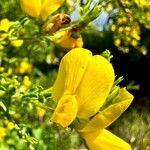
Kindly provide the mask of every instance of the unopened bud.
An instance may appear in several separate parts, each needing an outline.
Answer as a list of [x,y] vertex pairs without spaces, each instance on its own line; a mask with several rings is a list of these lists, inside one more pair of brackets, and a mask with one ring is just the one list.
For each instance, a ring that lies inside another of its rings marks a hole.
[[67,24],[69,24],[71,20],[69,16],[65,14],[56,14],[56,15],[49,19],[43,26],[43,32],[49,33],[53,33],[60,29],[62,26],[62,25]]

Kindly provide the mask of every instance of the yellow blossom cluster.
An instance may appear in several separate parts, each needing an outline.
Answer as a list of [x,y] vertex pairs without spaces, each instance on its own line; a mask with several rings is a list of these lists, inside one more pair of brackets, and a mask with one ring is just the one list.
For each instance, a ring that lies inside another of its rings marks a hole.
[[[145,25],[146,28],[150,29],[150,10],[146,12],[144,12],[144,15],[140,18],[140,22]],[[149,7],[150,7],[150,6],[149,5]]]
[[124,46],[125,47],[131,46],[135,47],[138,46],[138,43],[140,40],[141,39],[140,34],[141,33],[139,24],[136,22],[134,22],[133,17],[129,15],[129,17],[125,16],[119,17],[116,19],[116,23],[111,25],[110,28],[111,31],[115,33],[115,35],[114,44],[118,47]]
[[31,85],[32,83],[28,75],[26,74],[30,74],[32,70],[33,67],[31,63],[30,64],[28,58],[24,58],[24,60],[23,58],[19,65],[17,69],[17,72],[26,76],[23,77],[23,81],[21,86],[20,89],[21,92],[25,92]]
[[113,35],[114,41],[114,45],[120,50],[126,53],[127,52],[129,52],[130,47],[134,47],[132,48],[137,49],[140,51],[145,55],[146,54],[148,50],[146,46],[144,46],[142,41],[144,40],[140,39],[145,37],[141,37],[142,33],[141,27],[149,30],[150,28],[150,1],[148,0],[117,0],[115,1],[111,1],[104,3],[104,9],[110,16],[112,23],[110,27],[110,30],[114,33]]
[[[11,26],[15,24],[15,22],[11,21],[10,22],[7,18],[3,18],[5,19],[0,20],[0,32],[2,32],[0,35],[0,50],[3,50],[8,43],[6,40],[9,36],[10,34],[11,36],[11,34],[14,30],[15,29],[10,29]],[[10,44],[15,47],[19,47],[23,44],[23,40],[17,39],[13,40],[10,40]]]
[[125,9],[129,9],[131,10],[126,13],[131,13],[131,15],[135,17],[139,22],[143,24],[146,28],[150,29],[150,18],[149,20],[150,16],[150,1],[148,0],[122,0],[120,1],[122,5],[124,8]]
[[132,6],[136,5],[136,6],[141,8],[145,7],[149,7],[150,5],[150,1],[148,0],[120,0],[121,2],[124,6],[129,6],[127,7]]

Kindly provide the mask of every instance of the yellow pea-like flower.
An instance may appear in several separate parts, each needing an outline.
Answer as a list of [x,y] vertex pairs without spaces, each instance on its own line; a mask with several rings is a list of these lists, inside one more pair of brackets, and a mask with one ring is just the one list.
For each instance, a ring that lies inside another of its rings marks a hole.
[[24,12],[28,14],[28,15],[33,17],[39,20],[43,20],[42,21],[44,20],[51,14],[55,11],[63,4],[64,0],[54,0],[56,1],[50,0],[29,0],[31,1],[25,0],[20,0],[20,3],[22,8]]
[[[54,100],[58,102],[58,104],[56,108],[52,117],[52,121],[56,122],[61,125],[61,126],[66,127],[72,123],[75,119],[76,117],[83,118],[88,118],[94,115],[100,108],[104,103],[113,84],[114,80],[115,77],[113,68],[110,62],[108,61],[103,57],[99,55],[96,55],[92,56],[92,54],[89,50],[81,48],[77,48],[73,49],[64,56],[60,64],[60,66],[57,79],[53,87],[53,89],[52,96]],[[66,117],[63,116],[68,114],[66,113],[71,114],[69,119],[65,119],[68,117],[64,116]],[[74,115],[73,113],[72,115],[72,110],[73,110]]]
[[132,101],[133,97],[125,88],[121,88],[117,87],[118,93],[116,97],[114,97],[112,103],[108,106],[106,108],[101,106],[105,106],[106,99],[113,85],[114,80],[115,76],[114,74],[114,70],[110,62],[103,57],[99,55],[93,55],[89,50],[82,48],[74,48],[64,56],[61,61],[58,73],[58,76],[53,87],[52,96],[54,100],[58,103],[56,108],[52,116],[52,121],[55,122],[63,127],[69,126],[77,117],[80,121],[74,126],[77,131],[80,135],[85,141],[87,145],[90,150],[110,150],[110,148],[113,150],[131,150],[131,146],[127,143],[121,139],[105,129],[107,127],[113,122],[128,108]]

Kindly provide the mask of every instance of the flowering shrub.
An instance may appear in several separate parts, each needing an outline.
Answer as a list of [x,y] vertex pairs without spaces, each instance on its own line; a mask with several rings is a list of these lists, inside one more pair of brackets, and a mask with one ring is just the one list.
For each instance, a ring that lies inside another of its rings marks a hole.
[[[92,22],[101,15],[105,11],[110,15],[117,5],[122,5],[123,8],[129,7],[128,1],[121,1],[114,4],[112,0],[108,2],[87,0],[86,1],[68,0],[29,0],[14,0],[12,1],[0,3],[2,9],[0,21],[0,149],[36,149],[65,150],[86,148],[90,150],[131,150],[131,141],[122,135],[120,137],[109,131],[109,126],[117,120],[120,116],[130,105],[133,99],[133,95],[124,87],[122,87],[118,84],[122,81],[122,77],[116,77],[112,61],[112,56],[108,50],[96,55],[92,54],[93,49],[86,49],[84,35],[84,31],[90,31],[94,29]],[[114,46],[126,53],[131,45],[137,49],[142,48],[138,44],[141,39],[141,35],[140,24],[132,20],[136,19],[130,13],[124,16],[124,11],[118,15],[118,18],[112,17],[112,22],[107,26],[107,30],[114,34]],[[129,5],[135,5],[139,8],[143,9],[146,7],[145,2],[134,1]],[[147,29],[150,26],[140,18],[139,22],[144,24]],[[15,4],[15,7],[8,7],[13,4]],[[15,13],[11,10],[15,8]],[[75,14],[75,18],[71,17]],[[135,22],[131,25],[131,21]]]

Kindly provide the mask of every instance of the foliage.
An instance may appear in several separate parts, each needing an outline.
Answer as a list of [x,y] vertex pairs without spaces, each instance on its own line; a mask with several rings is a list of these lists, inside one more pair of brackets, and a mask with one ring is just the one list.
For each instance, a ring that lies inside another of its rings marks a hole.
[[150,113],[148,108],[145,108],[141,110],[133,108],[131,111],[131,109],[125,114],[124,114],[122,118],[121,118],[114,124],[110,127],[112,131],[116,133],[117,135],[122,137],[123,138],[127,138],[128,142],[132,145],[133,149],[134,150],[142,150],[140,149],[148,150],[150,146],[150,128],[149,124],[150,120],[149,113]]

